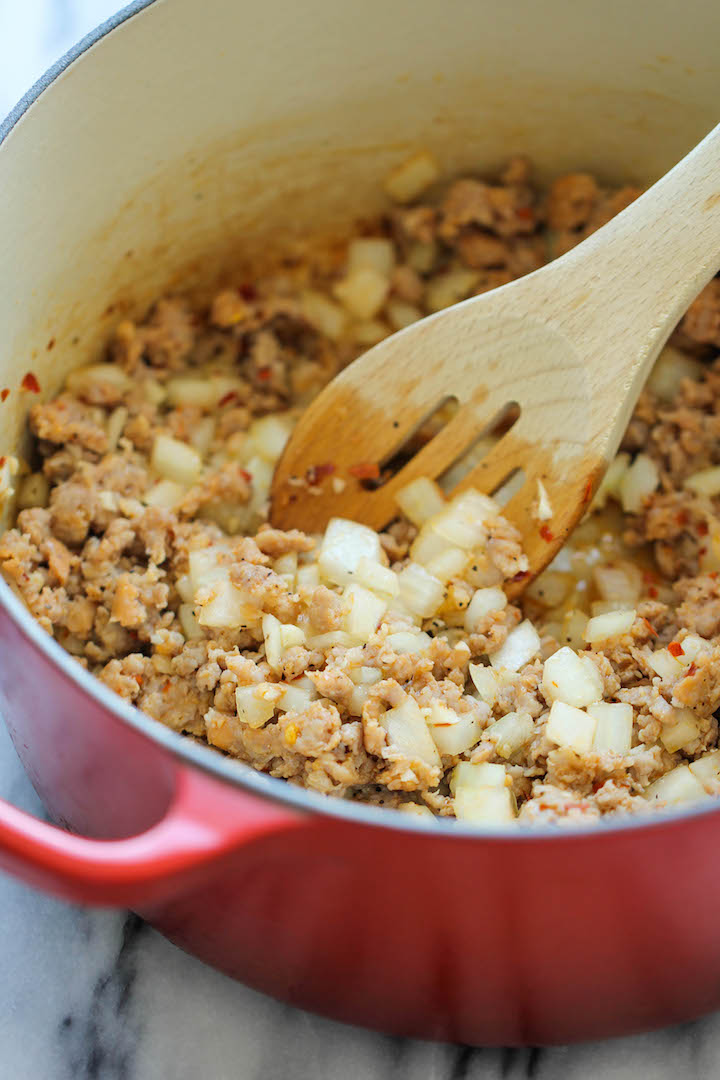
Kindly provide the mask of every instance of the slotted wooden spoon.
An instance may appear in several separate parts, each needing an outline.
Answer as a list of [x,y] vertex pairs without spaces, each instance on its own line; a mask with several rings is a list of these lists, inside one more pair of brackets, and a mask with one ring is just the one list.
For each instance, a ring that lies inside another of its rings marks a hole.
[[[524,278],[444,310],[393,335],[356,360],[327,386],[301,418],[275,472],[270,518],[278,527],[320,531],[332,516],[347,517],[381,529],[398,513],[394,494],[416,476],[440,477],[480,437],[511,402],[520,407],[519,419],[459,485],[493,493],[516,469],[524,470],[525,482],[503,511],[521,531],[533,576],[553,558],[583,513],[617,448],[641,389],[659,351],[691,300],[720,268],[720,125],[672,170],[615,219],[563,257]],[[460,407],[451,421],[385,484],[369,492],[358,474],[357,465],[387,463],[441,402],[455,397]],[[314,466],[333,464],[333,475],[317,478],[322,493],[312,495],[292,481]],[[553,516],[541,523],[532,509],[538,496],[538,480],[545,486]],[[334,478],[346,481],[338,494]]]

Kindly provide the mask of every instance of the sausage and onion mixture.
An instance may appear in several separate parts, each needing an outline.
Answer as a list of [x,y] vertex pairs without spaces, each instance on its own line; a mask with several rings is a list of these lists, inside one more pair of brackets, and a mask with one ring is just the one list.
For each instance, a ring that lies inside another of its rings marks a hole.
[[[529,162],[517,157],[492,181],[469,176],[442,185],[434,157],[419,151],[386,176],[387,212],[341,243],[312,248],[220,293],[202,310],[179,295],[160,299],[143,322],[120,321],[104,357],[70,374],[60,395],[29,410],[35,460],[0,459],[3,495],[17,499],[17,524],[0,538],[0,565],[5,578],[43,627],[91,673],[152,718],[259,770],[312,790],[429,817],[440,815],[484,825],[589,822],[720,794],[717,710],[720,706],[720,278],[694,301],[656,365],[613,464],[573,540],[524,594],[519,607],[508,602],[503,586],[528,570],[518,532],[503,518],[502,505],[513,492],[447,494],[489,445],[481,442],[438,483],[417,479],[399,494],[397,520],[383,533],[337,518],[322,536],[276,530],[267,523],[268,493],[275,463],[302,408],[339,369],[384,336],[452,303],[517,278],[572,247],[637,197],[634,187],[606,189],[584,172],[560,177],[545,193],[533,186]],[[358,462],[346,477],[328,460],[297,479],[299,497],[311,499],[321,477],[340,491],[347,482],[382,483],[378,462]],[[552,508],[539,490],[533,528],[552,530]]]

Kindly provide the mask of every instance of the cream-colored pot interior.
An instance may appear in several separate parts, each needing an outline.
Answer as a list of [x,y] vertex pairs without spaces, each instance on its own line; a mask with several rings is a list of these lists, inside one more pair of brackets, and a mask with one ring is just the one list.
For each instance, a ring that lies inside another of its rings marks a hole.
[[18,388],[25,372],[36,373],[45,395],[54,392],[68,368],[97,357],[113,324],[129,312],[142,310],[161,289],[206,285],[232,266],[313,226],[332,229],[382,205],[377,179],[413,147],[431,146],[446,171],[493,169],[513,150],[530,153],[545,175],[582,166],[610,179],[653,180],[717,122],[720,97],[720,5],[701,0],[576,1],[366,0],[362,2],[263,0],[156,0],[92,45],[29,106],[0,147],[0,386],[12,391],[0,408],[0,455],[14,452],[32,394]]

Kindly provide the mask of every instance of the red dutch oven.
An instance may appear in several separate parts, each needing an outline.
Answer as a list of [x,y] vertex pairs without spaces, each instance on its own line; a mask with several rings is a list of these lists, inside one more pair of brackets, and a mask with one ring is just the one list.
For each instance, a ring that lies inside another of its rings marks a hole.
[[[2,385],[12,391],[0,409],[0,455],[22,450],[29,398],[21,379],[31,369],[45,394],[55,392],[66,372],[98,351],[114,319],[144,309],[153,296],[177,283],[202,290],[273,243],[312,227],[337,228],[381,206],[376,179],[411,147],[430,146],[449,171],[494,167],[510,150],[527,150],[545,172],[579,165],[619,178],[649,180],[671,165],[716,122],[720,7],[690,0],[680,10],[668,0],[628,8],[624,0],[498,4],[483,0],[417,0],[411,8],[376,0],[346,7],[322,0],[295,5],[268,0],[259,8],[230,0],[159,0],[132,5],[84,41],[23,100],[0,131]],[[56,826],[0,803],[0,865],[30,884],[80,903],[131,906],[182,948],[262,991],[332,1017],[397,1033],[481,1044],[543,1044],[631,1032],[696,1016],[720,1005],[720,861],[712,855],[720,837],[720,806],[580,829],[485,833],[448,822],[425,823],[374,808],[323,798],[255,772],[145,718],[88,675],[32,619],[3,582],[0,586],[0,707],[26,770]]]

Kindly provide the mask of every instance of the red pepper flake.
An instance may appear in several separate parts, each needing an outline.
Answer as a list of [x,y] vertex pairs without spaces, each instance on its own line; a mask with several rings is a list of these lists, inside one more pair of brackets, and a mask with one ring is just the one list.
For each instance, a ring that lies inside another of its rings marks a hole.
[[521,207],[516,210],[516,216],[521,219],[526,220],[531,220],[534,216],[534,212],[532,208],[528,206],[526,207]]
[[668,646],[668,650],[672,656],[677,657],[685,654],[681,644],[675,641],[671,641]]
[[162,689],[163,695],[167,695],[170,691],[172,687],[172,683],[171,680],[167,680]]
[[22,389],[36,394],[40,393],[40,385],[36,377],[32,372],[28,372],[24,376],[21,382]]
[[530,571],[520,571],[513,576],[510,580],[513,582],[518,582],[524,580],[530,576]]
[[708,534],[709,530],[709,527],[706,521],[700,521],[697,526],[697,531],[700,536],[704,536]]
[[380,475],[380,469],[377,463],[366,462],[357,464],[349,467],[348,472],[353,476],[359,479],[378,479]]
[[652,636],[657,637],[658,633],[652,624],[645,618],[642,619],[648,631]]
[[143,681],[143,675],[141,674],[137,674],[133,676],[133,677],[140,687],[142,685]]
[[252,475],[248,471],[244,469],[240,469],[238,474],[248,483],[252,483]]
[[657,598],[658,594],[658,589],[652,585],[648,587],[647,592],[648,596],[653,599]]
[[4,468],[6,461],[6,457],[4,456],[0,456],[0,468]]
[[272,374],[272,370],[269,366],[265,366],[258,369],[257,374],[258,380],[265,382],[270,380]]
[[257,299],[257,291],[254,285],[248,282],[249,283],[242,283],[237,290],[240,296],[247,301],[252,301]]
[[707,546],[703,546],[699,548],[698,554],[700,557],[704,557],[707,553]]
[[48,342],[46,347],[47,351],[52,351],[56,343],[56,341],[55,337],[52,337]]
[[583,494],[582,498],[584,503],[587,503],[591,501],[593,490],[593,483],[591,478],[588,478],[584,486]]
[[554,539],[554,535],[547,524],[540,525],[539,532],[541,538],[547,542],[552,542]]
[[11,391],[7,388],[3,388],[0,392],[0,401],[4,403],[7,399]]
[[693,661],[689,667],[687,671],[686,676],[687,677],[693,676],[697,671],[697,666]]
[[689,522],[689,513],[685,510],[681,510],[676,516],[676,521],[678,525],[683,526],[687,525]]
[[309,484],[314,485],[324,478],[331,475],[335,472],[336,466],[331,463],[322,463],[317,465],[311,466],[306,470],[306,478]]
[[718,571],[713,571],[708,575],[712,580],[716,580],[718,577]]
[[218,403],[218,405],[222,407],[235,401],[238,399],[238,392],[235,390],[230,390],[222,397]]

